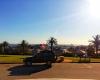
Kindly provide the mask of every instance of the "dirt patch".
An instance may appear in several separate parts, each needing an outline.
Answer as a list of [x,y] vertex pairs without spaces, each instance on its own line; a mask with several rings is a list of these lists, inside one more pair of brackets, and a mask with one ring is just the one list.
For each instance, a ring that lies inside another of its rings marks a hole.
[[63,63],[67,63],[72,62],[72,60],[66,59],[64,59]]

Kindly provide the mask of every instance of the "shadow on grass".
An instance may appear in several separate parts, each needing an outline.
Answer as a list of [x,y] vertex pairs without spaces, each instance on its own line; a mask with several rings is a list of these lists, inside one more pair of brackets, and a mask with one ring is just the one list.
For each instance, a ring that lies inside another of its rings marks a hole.
[[27,75],[31,75],[32,73],[36,73],[41,71],[49,69],[51,67],[49,67],[45,64],[40,64],[38,65],[26,66],[22,65],[9,68],[8,71],[10,71],[9,76],[16,76]]

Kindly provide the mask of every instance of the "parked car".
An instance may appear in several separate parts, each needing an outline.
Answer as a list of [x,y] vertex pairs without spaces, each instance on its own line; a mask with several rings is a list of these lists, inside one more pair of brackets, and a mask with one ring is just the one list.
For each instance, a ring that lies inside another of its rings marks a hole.
[[43,50],[45,51],[40,51],[40,53],[35,53],[37,54],[31,57],[28,57],[23,60],[24,64],[29,66],[33,64],[31,63],[46,63],[47,66],[52,66],[52,63],[56,61],[57,58],[54,53],[48,50]]

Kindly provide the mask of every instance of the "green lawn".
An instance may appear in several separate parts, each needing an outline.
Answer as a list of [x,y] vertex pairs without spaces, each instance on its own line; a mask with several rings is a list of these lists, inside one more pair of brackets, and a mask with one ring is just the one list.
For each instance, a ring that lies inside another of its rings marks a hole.
[[18,55],[0,55],[0,63],[22,63],[23,62],[23,58],[29,57],[30,56]]
[[[29,57],[31,56],[19,55],[0,55],[0,63],[23,63],[23,58]],[[65,60],[70,60],[70,62],[79,62],[80,58],[76,57],[64,57]],[[98,58],[91,58],[91,61],[89,62],[95,62],[93,63],[100,62],[100,59]],[[81,60],[84,61],[84,59]],[[87,60],[88,62],[88,59]]]
[[[65,57],[65,59],[67,59],[71,61],[72,62],[79,62],[80,60],[80,58],[78,57]],[[92,63],[96,63],[100,62],[100,58],[90,58],[90,61]],[[89,60],[89,58],[86,58],[86,62],[88,62]],[[83,63],[85,59],[83,58],[81,60]]]

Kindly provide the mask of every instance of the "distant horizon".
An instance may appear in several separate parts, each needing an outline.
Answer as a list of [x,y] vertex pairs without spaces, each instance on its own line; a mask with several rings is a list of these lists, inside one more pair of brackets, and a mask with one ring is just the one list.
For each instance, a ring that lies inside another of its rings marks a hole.
[[[90,44],[89,43],[87,44],[79,44],[67,43],[64,44],[57,42],[57,45],[70,45],[75,46],[82,45],[86,46]],[[25,40],[27,42],[29,43],[27,44],[34,45],[43,44],[47,44],[47,42],[43,43],[39,42],[41,43],[31,43]],[[14,45],[22,43],[20,42],[22,41],[14,43],[7,41],[9,44]],[[1,42],[0,43],[0,44],[4,42],[5,41]]]
[[92,39],[92,35],[93,36],[97,34],[100,34],[100,4],[99,6],[100,2],[99,0],[9,0],[11,1],[5,0],[0,0],[0,43],[4,42],[2,41],[7,41],[10,43],[19,43],[23,40],[25,40],[29,42],[31,44],[39,44],[46,43],[46,40],[50,39],[48,38],[50,37],[54,37],[58,40],[58,44],[69,44],[84,45],[88,45],[89,43],[88,41]]
[[[60,45],[63,46],[89,46],[87,45],[83,45],[85,44],[81,45],[83,44],[56,44],[60,46]],[[10,42],[10,45],[18,45],[20,43],[11,44]],[[28,44],[31,45],[40,45],[41,43],[37,44]]]

